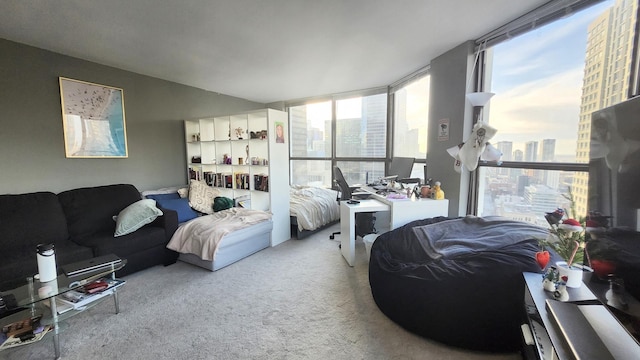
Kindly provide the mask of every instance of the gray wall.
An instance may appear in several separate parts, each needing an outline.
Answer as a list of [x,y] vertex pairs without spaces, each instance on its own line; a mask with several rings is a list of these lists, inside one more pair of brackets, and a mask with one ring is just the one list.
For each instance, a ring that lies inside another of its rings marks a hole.
[[[142,190],[185,184],[187,180],[183,125],[182,120],[212,115],[220,115],[266,107],[261,104],[117,69],[0,39],[0,188],[0,194],[45,191],[57,192],[78,187],[118,183],[130,183]],[[65,154],[58,76],[116,87],[123,89],[129,157],[120,159],[66,159]]]
[[[445,196],[449,201],[449,216],[458,216],[466,214],[467,199],[470,173],[464,169],[460,174],[453,169],[454,160],[447,152],[448,148],[458,145],[470,135],[472,127],[472,108],[465,99],[467,76],[471,73],[473,64],[473,41],[468,41],[432,60],[430,66],[431,84],[429,118],[432,119],[428,130],[428,148],[426,161],[428,176],[442,183],[442,188],[445,192]],[[446,118],[450,119],[450,132],[448,141],[438,141],[438,120]]]

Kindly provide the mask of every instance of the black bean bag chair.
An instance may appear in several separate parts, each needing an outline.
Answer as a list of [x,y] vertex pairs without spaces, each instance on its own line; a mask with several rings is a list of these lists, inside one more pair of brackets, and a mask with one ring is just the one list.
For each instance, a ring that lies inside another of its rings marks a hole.
[[[535,236],[517,241],[505,241],[504,247],[500,242],[492,244],[490,250],[469,251],[465,246],[452,245],[445,249],[446,255],[436,259],[428,255],[425,246],[415,233],[414,228],[427,225],[441,227],[451,221],[461,221],[468,218],[456,218],[437,217],[413,222],[379,236],[372,246],[369,269],[369,278],[373,297],[380,310],[392,320],[409,331],[448,345],[479,351],[510,352],[519,350],[522,344],[520,326],[524,321],[524,283],[522,272],[542,272],[535,261],[535,253],[539,250]],[[468,240],[475,243],[477,234],[469,232]]]

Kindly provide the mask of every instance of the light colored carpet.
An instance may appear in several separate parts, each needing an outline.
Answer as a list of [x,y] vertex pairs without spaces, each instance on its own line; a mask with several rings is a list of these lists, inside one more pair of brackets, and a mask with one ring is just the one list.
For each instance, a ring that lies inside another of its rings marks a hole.
[[[328,239],[329,232],[339,230],[337,225],[304,240],[291,240],[273,248],[269,248],[213,273],[182,262],[166,267],[159,266],[127,276],[127,283],[120,292],[120,314],[114,315],[113,301],[108,300],[68,320],[61,338],[62,359],[297,359],[520,359],[520,354],[486,354],[451,348],[408,332],[382,314],[372,298],[368,281],[368,266],[364,245],[361,240],[356,241],[356,267],[350,268],[342,257],[337,242]],[[0,358],[15,359],[53,359],[53,338],[47,338],[39,343],[0,353]]]

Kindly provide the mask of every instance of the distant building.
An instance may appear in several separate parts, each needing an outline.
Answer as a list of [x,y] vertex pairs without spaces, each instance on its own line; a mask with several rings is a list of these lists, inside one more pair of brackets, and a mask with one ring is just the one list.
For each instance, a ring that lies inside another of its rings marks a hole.
[[527,162],[533,162],[537,161],[538,147],[538,142],[536,141],[530,141],[525,143],[524,161]]

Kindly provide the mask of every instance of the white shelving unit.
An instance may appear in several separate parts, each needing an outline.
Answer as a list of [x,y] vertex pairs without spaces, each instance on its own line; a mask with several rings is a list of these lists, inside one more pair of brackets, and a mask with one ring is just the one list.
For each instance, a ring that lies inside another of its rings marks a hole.
[[243,199],[250,202],[250,208],[272,212],[274,224],[271,239],[271,247],[290,239],[289,194],[289,167],[288,144],[276,142],[276,125],[280,124],[287,130],[288,117],[286,112],[270,109],[264,109],[225,116],[218,116],[192,120],[185,120],[185,138],[188,169],[188,178],[206,181],[210,186],[218,188],[223,196],[234,199]]

